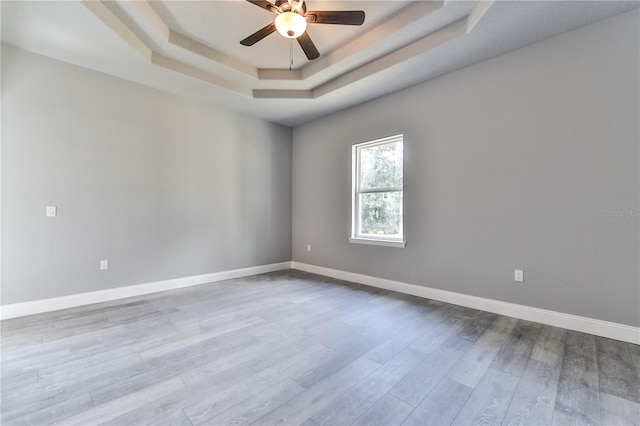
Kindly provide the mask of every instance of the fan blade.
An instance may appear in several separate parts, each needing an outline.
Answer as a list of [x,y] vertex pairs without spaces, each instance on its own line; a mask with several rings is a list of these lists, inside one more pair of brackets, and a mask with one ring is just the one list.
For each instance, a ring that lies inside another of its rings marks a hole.
[[365,18],[365,11],[308,11],[305,17],[308,23],[323,24],[357,25],[363,25]]
[[272,33],[276,31],[275,21],[269,24],[243,40],[240,43],[245,46],[251,46],[264,38]]
[[305,54],[309,60],[313,60],[319,57],[320,54],[307,32],[305,31],[302,35],[297,38],[298,42]]
[[249,2],[268,11],[275,13],[278,13],[278,10],[276,6],[272,3],[268,1],[264,0],[246,0]]

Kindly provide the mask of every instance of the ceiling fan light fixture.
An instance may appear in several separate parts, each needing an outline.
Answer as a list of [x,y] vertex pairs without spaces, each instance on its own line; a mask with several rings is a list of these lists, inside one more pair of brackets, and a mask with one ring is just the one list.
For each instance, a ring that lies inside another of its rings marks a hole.
[[281,35],[287,38],[298,38],[306,31],[307,23],[304,17],[297,13],[289,11],[278,14],[275,20],[276,29]]
[[300,9],[302,7],[304,0],[288,0],[289,6],[290,4],[291,11],[296,11]]

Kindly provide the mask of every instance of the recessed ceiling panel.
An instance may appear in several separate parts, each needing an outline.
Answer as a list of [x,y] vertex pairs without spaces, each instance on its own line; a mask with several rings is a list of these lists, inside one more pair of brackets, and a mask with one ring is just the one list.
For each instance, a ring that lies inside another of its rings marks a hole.
[[[240,45],[240,41],[273,21],[276,15],[243,0],[233,1],[157,1],[151,3],[156,12],[171,26],[175,26],[178,30],[227,54],[236,57],[257,68],[289,68],[291,40],[274,33],[250,47]],[[344,43],[366,32],[381,20],[407,6],[411,2],[401,1],[336,1],[310,0],[306,2],[308,10],[364,10],[366,15],[365,22],[362,26],[331,25],[309,24],[308,32],[320,52],[327,53]],[[300,48],[294,40],[294,68],[304,65],[308,62]]]

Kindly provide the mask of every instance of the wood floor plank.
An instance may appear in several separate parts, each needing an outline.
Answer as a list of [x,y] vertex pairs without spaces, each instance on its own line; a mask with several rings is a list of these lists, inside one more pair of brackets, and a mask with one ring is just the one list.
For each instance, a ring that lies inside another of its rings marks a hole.
[[225,353],[220,347],[216,351],[204,352],[193,351],[193,347],[187,347],[168,356],[147,361],[141,359],[137,362],[116,364],[110,369],[99,368],[101,375],[89,375],[82,380],[78,380],[69,385],[62,383],[55,383],[48,386],[52,391],[61,390],[73,396],[79,391],[91,392],[94,403],[98,404],[106,402],[119,397],[126,393],[141,389],[147,385],[180,373],[208,361],[210,357],[218,356]]
[[388,394],[386,394],[375,403],[351,424],[356,426],[381,425],[398,425],[402,423],[414,409],[412,406]]
[[66,384],[83,380],[100,375],[104,371],[108,371],[119,367],[126,364],[133,364],[139,362],[140,358],[137,353],[127,353],[127,350],[120,351],[116,350],[105,352],[66,364],[55,365],[41,369],[39,373],[38,384]]
[[636,374],[640,379],[640,345],[636,345],[628,343],[627,345],[627,349],[629,350],[631,356],[632,362],[636,370]]
[[189,419],[183,411],[180,410],[158,420],[148,424],[152,426],[193,426]]
[[474,390],[448,378],[444,377],[427,396],[415,409],[401,425],[406,426],[443,425],[448,425],[453,422],[473,391]]
[[184,407],[184,412],[193,424],[206,424],[217,416],[252,397],[262,392],[266,391],[275,384],[273,379],[265,382],[260,378],[254,376],[222,391],[211,395],[202,395],[199,400]]
[[[4,343],[4,336],[0,340],[2,343],[1,363],[8,364],[24,358],[29,358],[35,364],[48,360],[48,356],[53,353],[62,351],[71,352],[70,347],[71,342],[39,343],[19,348],[12,348]],[[3,373],[3,377],[8,377],[12,375],[7,372]]]
[[235,333],[231,334],[227,334],[203,340],[200,344],[208,353],[217,353],[217,356],[223,356],[232,352],[238,351],[248,347],[255,347],[259,346],[259,342],[249,335],[249,333]]
[[529,359],[524,371],[513,396],[503,423],[509,425],[547,425],[552,423],[556,396],[560,373],[559,369],[533,359]]
[[438,310],[443,307],[439,305],[424,313],[418,321],[415,327],[408,330],[403,329],[402,332],[396,334],[366,353],[365,356],[370,359],[379,363],[384,364],[399,353],[406,349],[408,346],[434,328],[438,323],[437,318]]
[[[37,383],[31,385],[22,387],[18,391],[8,392],[2,391],[2,415],[4,419],[8,419],[20,417],[64,402],[69,399],[81,395],[76,392],[72,392],[65,388],[53,390],[41,386]],[[90,396],[86,391],[84,393],[90,398]]]
[[[134,354],[123,357],[119,357],[96,364],[92,363],[87,367],[79,369],[68,369],[61,367],[57,371],[54,366],[50,370],[56,374],[39,377],[38,383],[22,387],[19,392],[3,393],[2,397],[3,407],[3,413],[9,413],[13,415],[17,413],[34,412],[50,406],[54,406],[67,400],[89,392],[95,387],[116,382],[123,376],[113,373],[124,366],[130,367],[135,370],[140,367],[140,358]],[[76,366],[75,362],[70,364]]]
[[21,413],[22,415],[17,416],[10,412],[3,412],[2,419],[2,424],[11,425],[45,425],[60,423],[64,420],[77,413],[87,411],[93,408],[93,404],[90,396],[86,391],[77,396],[64,400],[59,403],[50,403],[39,405],[43,408],[36,410],[26,407]]
[[455,310],[450,306],[446,306],[439,312],[440,316],[438,324],[419,339],[409,346],[412,349],[420,351],[428,355],[436,350],[448,339],[459,331],[463,326],[466,320],[462,315],[457,315]]
[[498,317],[477,340],[448,373],[448,377],[468,387],[475,388],[487,370],[502,347],[518,320],[510,317]]
[[11,391],[16,390],[20,390],[37,384],[38,376],[38,371],[34,370],[20,375],[7,377],[3,377],[0,380],[0,388],[4,393],[0,398],[4,400],[5,395],[11,395]]
[[389,393],[415,407],[419,405],[420,403],[447,374],[451,368],[464,353],[468,350],[472,343],[467,340],[453,336],[443,343],[437,351],[433,352],[425,359],[401,381],[392,388]]
[[501,349],[496,356],[490,367],[496,369],[509,373],[515,376],[520,376],[531,354],[541,328],[541,324],[523,320],[519,320],[511,332]]
[[598,382],[600,392],[625,398],[634,402],[640,403],[640,380],[636,372],[631,355],[629,351],[626,343],[597,336],[596,341],[598,368]]
[[328,377],[364,354],[377,344],[375,341],[358,336],[354,336],[351,342],[346,343],[343,347],[337,350],[325,357],[319,357],[313,362],[306,369],[289,376],[292,379],[307,389],[311,388],[319,382]]
[[[364,337],[361,332],[361,328],[357,326],[347,324],[339,320],[332,320],[306,330],[300,330],[301,333],[307,334],[320,343],[329,348],[338,349],[342,348],[352,343],[354,336],[358,336],[359,340],[364,341]],[[379,339],[379,337],[374,337],[374,339],[368,338],[366,340],[370,341]]]
[[600,424],[599,392],[596,343],[594,336],[572,331],[568,331],[566,336],[565,351],[556,398],[553,422],[555,424],[578,424],[595,425]]
[[[364,336],[385,336],[389,338],[405,332],[409,333],[415,326],[419,327],[423,319],[430,313],[434,311],[419,299],[413,296],[409,296],[408,300],[403,304],[386,311],[383,318],[375,317],[370,320],[365,322],[366,326],[361,333]],[[396,327],[399,323],[403,324],[403,330]]]
[[509,373],[490,368],[485,374],[456,417],[453,424],[457,425],[480,424],[501,424],[509,405],[514,392],[518,384],[519,378]]
[[[278,364],[302,351],[312,348],[324,349],[328,352],[333,352],[324,346],[306,337],[301,338],[295,338],[283,341],[281,345],[273,346],[257,346],[253,355],[242,362],[255,371],[261,371],[265,369]],[[264,351],[258,349],[264,347]]]
[[184,384],[177,376],[144,389],[111,401],[107,403],[93,407],[89,409],[62,420],[61,424],[70,425],[79,425],[98,424],[103,423],[116,417],[121,414],[125,413],[134,409],[146,402],[155,400],[184,388]]
[[612,395],[605,393],[600,393],[601,419],[602,425],[632,425],[636,426],[640,425],[640,404]]
[[255,424],[264,425],[284,425],[301,424],[309,420],[316,424],[311,418],[318,411],[337,399],[349,389],[380,367],[380,365],[364,357],[360,357],[346,366],[290,400],[287,404],[272,411],[258,420]]
[[209,325],[206,329],[202,329],[189,336],[182,336],[166,342],[162,342],[155,347],[139,352],[140,357],[144,359],[149,359],[165,355],[189,345],[198,344],[202,341],[211,338],[236,331],[241,328],[249,327],[251,325],[265,321],[262,318],[255,316],[239,322],[235,324],[226,324],[222,325],[218,328]]
[[218,374],[196,383],[176,392],[167,395],[162,398],[142,404],[133,410],[120,415],[104,423],[111,426],[131,425],[138,425],[152,423],[160,420],[173,414],[178,408],[182,410],[186,406],[200,402],[204,397],[224,392],[232,388],[238,384],[255,377],[255,372],[243,365],[239,365],[221,372]]
[[3,360],[2,377],[3,379],[7,379],[30,374],[39,374],[41,369],[45,368],[49,363],[49,356],[53,357],[57,357],[61,360],[65,360],[65,356],[69,356],[70,351],[68,347],[61,348],[56,351],[51,351],[49,354],[45,353],[39,356],[30,357],[29,355],[25,355],[25,358],[33,360],[29,363],[20,363],[18,359],[14,360],[18,362],[10,362],[13,360]]
[[[250,365],[255,358],[271,351],[277,351],[279,348],[271,348],[260,345],[255,346],[253,345],[230,352],[223,356],[214,357],[212,361],[204,364],[194,366],[190,369],[179,374],[183,381],[188,385],[192,385],[209,377],[214,376],[227,369],[248,362]],[[334,352],[321,345],[317,344],[307,347],[301,347],[296,355],[301,356],[308,355],[320,359],[326,356],[330,356]],[[286,361],[294,359],[294,355],[289,354],[271,367],[276,367]]]
[[413,370],[425,357],[423,353],[409,349],[406,349],[360,382],[335,401],[325,407],[313,416],[314,421],[320,425],[350,424],[354,421],[373,405],[397,383]]
[[246,426],[251,424],[279,406],[288,402],[290,399],[304,391],[305,389],[296,383],[289,379],[285,379],[270,387],[266,390],[242,402],[212,419],[203,423],[191,422],[196,426],[203,424]]
[[457,337],[474,342],[475,342],[497,318],[496,314],[479,311],[476,314],[465,322]]
[[220,392],[210,395],[204,395],[198,401],[184,407],[184,412],[194,424],[203,424],[210,421],[225,411],[266,390],[281,381],[282,377],[292,377],[306,370],[315,360],[319,358],[318,354],[327,350],[318,344],[317,347],[301,353],[263,371],[256,373],[252,376]]
[[300,426],[319,426],[311,418],[304,422],[305,423],[300,424]]
[[[194,367],[192,366],[204,358],[201,349],[196,350],[191,346],[180,352],[183,357],[182,359],[175,359],[170,363],[164,365],[159,362],[143,362],[135,364],[133,368],[121,368],[108,374],[101,376],[102,382],[100,382],[96,379],[94,383],[91,383],[91,396],[94,404],[99,405],[120,397],[143,389],[151,385],[178,375],[184,371]],[[114,380],[114,376],[118,376],[119,380]]]
[[538,338],[532,350],[531,358],[542,363],[555,367],[560,369],[564,355],[564,342],[566,338],[567,330],[547,325],[543,325],[538,336]]

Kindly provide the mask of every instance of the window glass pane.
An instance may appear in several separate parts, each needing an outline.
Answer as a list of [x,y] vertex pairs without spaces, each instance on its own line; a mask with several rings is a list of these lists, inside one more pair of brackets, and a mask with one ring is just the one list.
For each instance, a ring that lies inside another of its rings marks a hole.
[[359,194],[360,208],[360,235],[374,235],[391,237],[401,235],[402,231],[402,192],[391,192],[369,193]]
[[368,147],[360,148],[360,190],[383,188],[402,187],[403,169],[403,146],[402,142],[393,143]]

